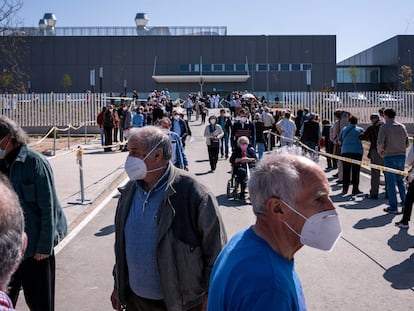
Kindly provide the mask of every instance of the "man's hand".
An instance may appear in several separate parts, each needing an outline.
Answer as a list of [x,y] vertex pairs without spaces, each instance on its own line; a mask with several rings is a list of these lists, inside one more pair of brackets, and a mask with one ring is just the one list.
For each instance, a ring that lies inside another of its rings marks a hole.
[[189,171],[189,166],[184,166],[184,170],[186,171]]
[[34,259],[38,261],[44,260],[45,259],[49,257],[51,255],[47,254],[36,253],[34,256]]
[[110,298],[111,300],[112,306],[114,310],[121,311],[121,305],[119,301],[118,292],[119,291],[115,288],[114,288]]

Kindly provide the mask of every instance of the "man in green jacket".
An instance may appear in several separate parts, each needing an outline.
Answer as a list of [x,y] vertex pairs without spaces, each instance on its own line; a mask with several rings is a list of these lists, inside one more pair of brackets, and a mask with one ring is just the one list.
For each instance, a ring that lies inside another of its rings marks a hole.
[[54,246],[67,234],[67,224],[65,215],[56,194],[52,169],[46,159],[41,155],[27,146],[28,139],[26,133],[11,120],[4,116],[0,116],[0,171],[8,177],[13,188],[17,194],[25,216],[25,231],[28,237],[28,245],[22,262],[13,276],[9,286],[9,295],[14,305],[16,304],[21,286],[24,291],[26,301],[31,311],[54,311],[55,283],[55,265]]

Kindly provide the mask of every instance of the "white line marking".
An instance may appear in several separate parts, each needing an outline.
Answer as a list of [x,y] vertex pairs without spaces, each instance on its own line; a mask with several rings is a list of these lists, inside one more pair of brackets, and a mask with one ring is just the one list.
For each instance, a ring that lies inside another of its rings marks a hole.
[[[56,255],[75,238],[78,233],[97,215],[109,202],[118,192],[117,186],[100,204],[71,231],[55,248],[55,253]],[[126,184],[126,182],[130,179],[125,179],[121,184],[120,182],[121,185]]]

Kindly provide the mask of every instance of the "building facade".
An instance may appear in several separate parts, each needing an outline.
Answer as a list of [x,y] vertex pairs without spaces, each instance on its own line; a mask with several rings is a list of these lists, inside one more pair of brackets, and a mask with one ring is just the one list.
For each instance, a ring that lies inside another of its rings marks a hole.
[[27,72],[31,91],[40,93],[47,92],[63,92],[62,80],[66,73],[71,79],[70,92],[80,92],[89,90],[118,93],[126,89],[128,93],[135,90],[146,95],[150,90],[167,88],[172,92],[182,93],[195,91],[228,93],[234,90],[248,90],[262,96],[272,98],[282,91],[295,91],[320,90],[336,86],[336,35],[308,36],[235,36],[211,34],[204,35],[83,35],[81,30],[78,35],[60,35],[57,28],[53,35],[25,35],[24,44],[23,68]]
[[414,51],[414,35],[398,35],[389,39],[338,63],[337,68],[337,74],[338,90],[343,91],[390,91],[403,90],[404,86],[400,75],[402,66],[407,66],[411,67],[414,63],[413,55]]

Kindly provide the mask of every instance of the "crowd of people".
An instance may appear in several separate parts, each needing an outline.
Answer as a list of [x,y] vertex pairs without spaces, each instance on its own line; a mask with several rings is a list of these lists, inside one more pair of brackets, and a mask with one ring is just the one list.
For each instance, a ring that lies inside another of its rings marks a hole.
[[[333,123],[328,119],[320,121],[318,115],[305,108],[295,112],[274,110],[263,101],[247,97],[242,102],[243,92],[234,92],[224,99],[219,94],[203,97],[190,94],[185,101],[173,103],[167,90],[160,92],[154,90],[146,101],[140,101],[135,91],[131,102],[123,98],[118,105],[112,98],[97,116],[97,122],[101,130],[101,143],[106,153],[113,150],[114,144],[128,153],[124,167],[130,181],[121,188],[115,216],[115,263],[113,271],[114,285],[111,300],[114,309],[131,311],[150,310],[170,311],[187,310],[307,310],[300,281],[293,264],[294,254],[305,245],[321,250],[331,250],[342,233],[339,217],[329,196],[330,188],[325,172],[338,169],[333,175],[342,186],[342,194],[346,196],[352,184],[352,195],[362,195],[359,185],[360,163],[364,152],[363,141],[370,142],[368,157],[373,164],[401,171],[414,164],[414,146],[406,159],[408,135],[404,125],[396,121],[396,110],[388,108],[371,115],[371,124],[366,130],[358,125],[358,118],[345,111],[335,111]],[[13,310],[22,287],[29,310],[54,310],[54,293],[55,267],[54,248],[67,233],[66,218],[57,197],[51,168],[47,160],[27,146],[27,135],[11,120],[2,116],[0,120],[0,250],[0,309]],[[238,233],[228,242],[215,195],[189,172],[189,162],[185,152],[186,141],[191,135],[190,122],[201,120],[211,172],[215,173],[219,157],[227,159],[240,187],[240,199],[244,200],[248,192],[256,220],[254,225]],[[386,193],[389,205],[384,212],[399,214],[396,187],[403,206],[403,216],[395,225],[408,229],[414,198],[414,180],[410,178],[406,193],[403,175],[385,170]],[[372,168],[370,193],[364,196],[368,199],[379,199],[380,169]],[[324,171],[317,162],[322,146],[327,154],[327,166]],[[219,108],[219,114],[208,113],[210,108]]]
[[[386,143],[377,144],[378,136],[383,140],[384,134],[379,135],[379,128],[402,128],[394,126],[386,126],[384,108],[370,117],[372,124],[365,130],[358,125],[358,119],[346,111],[338,110],[334,112],[335,120],[320,120],[318,115],[306,108],[293,112],[288,110],[272,109],[264,99],[259,100],[245,92],[235,91],[225,97],[215,94],[203,96],[199,94],[189,94],[185,100],[173,102],[169,97],[169,92],[153,90],[145,101],[138,102],[133,100],[129,105],[125,100],[115,109],[113,101],[101,111],[96,120],[102,131],[101,141],[105,151],[110,151],[112,143],[120,142],[120,149],[127,151],[126,141],[130,129],[151,125],[158,125],[162,118],[170,118],[170,131],[180,136],[183,154],[187,137],[192,136],[188,120],[200,120],[204,124],[210,108],[220,108],[220,114],[209,116],[204,132],[211,173],[215,172],[219,157],[229,159],[232,153],[238,146],[238,139],[243,136],[249,140],[249,147],[254,149],[260,161],[264,153],[278,147],[289,146],[301,144],[306,152],[317,162],[319,158],[319,150],[324,147],[326,153],[351,159],[350,161],[340,161],[335,157],[328,156],[326,171],[337,170],[333,175],[342,186],[342,195],[347,195],[352,184],[352,195],[358,195],[362,193],[359,188],[360,164],[352,164],[352,160],[361,161],[364,153],[363,141],[369,141],[370,145],[368,156],[372,164],[388,166],[400,170],[404,170],[405,149],[409,146],[402,143],[397,146],[396,140],[392,140],[392,145],[383,150],[379,148]],[[366,199],[378,199],[381,171],[373,167],[370,193],[365,194]],[[388,184],[394,184],[398,187],[402,204],[405,204],[404,184],[400,175],[384,172]],[[394,186],[385,192],[390,205],[386,212],[398,212]],[[402,130],[399,136],[409,139],[408,135]],[[395,148],[399,149],[396,155],[393,151]],[[397,162],[394,156],[400,156]],[[134,99],[138,99],[137,94]]]

